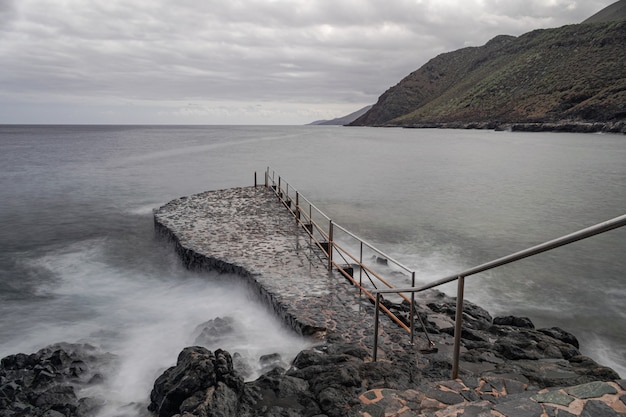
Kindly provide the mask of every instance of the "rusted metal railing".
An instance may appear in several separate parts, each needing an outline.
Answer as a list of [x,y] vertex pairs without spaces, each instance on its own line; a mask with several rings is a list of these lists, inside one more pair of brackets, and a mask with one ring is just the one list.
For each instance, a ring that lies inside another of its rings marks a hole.
[[428,284],[419,287],[390,289],[374,291],[376,295],[376,312],[374,349],[373,356],[376,361],[378,338],[378,308],[381,294],[399,292],[406,292],[415,293],[427,290],[457,280],[457,300],[455,322],[452,379],[458,378],[459,366],[460,344],[462,329],[462,320],[464,289],[464,282],[466,277],[526,258],[606,232],[626,225],[626,214],[561,237],[494,260],[469,269],[434,281]]
[[[383,275],[392,271],[403,271],[413,287],[415,283],[415,273],[410,269],[372,245],[336,223],[282,178],[268,168],[265,174],[265,186],[272,189],[277,196],[307,233],[315,246],[321,250],[326,259],[329,271],[335,268],[367,297],[374,303],[376,298],[371,289],[386,288],[393,288],[392,282]],[[409,315],[408,320],[397,316],[384,305],[380,305],[379,309],[389,316],[391,320],[410,334],[411,342],[414,343],[415,306],[414,295],[406,295],[399,291],[399,296],[409,304]],[[430,345],[432,346],[424,325],[418,315],[423,330]],[[353,254],[352,250],[347,246],[351,245],[358,248],[358,255]],[[354,275],[355,270],[358,270],[358,279]],[[364,284],[364,280],[369,283],[371,288]]]
[[[412,344],[414,340],[415,294],[430,289],[452,282],[457,280],[457,301],[455,319],[452,378],[457,379],[459,370],[460,343],[461,339],[465,278],[479,273],[600,234],[626,225],[626,214],[578,231],[448,276],[417,287],[415,285],[415,272],[344,228],[335,223],[331,219],[280,177],[276,181],[276,174],[268,168],[265,174],[265,186],[272,189],[294,216],[297,222],[305,229],[316,246],[322,250],[328,261],[328,269],[336,268],[375,303],[375,314],[373,360],[377,360],[379,321],[379,312],[382,311],[401,327],[410,333]],[[398,269],[407,273],[411,280],[411,287],[395,288],[383,274],[364,261],[364,249],[370,250],[379,259],[384,260],[384,264]],[[397,294],[410,305],[409,321],[408,325],[380,302],[382,294]],[[338,230],[343,233],[343,237],[358,243],[359,255],[353,255],[347,246],[339,243],[335,236]],[[419,320],[430,347],[434,346],[419,315]],[[353,277],[353,266],[359,267],[359,280]],[[374,288],[368,288],[363,285],[364,274]],[[377,288],[375,281],[382,285],[388,288]],[[337,256],[343,260],[343,264],[336,262]]]

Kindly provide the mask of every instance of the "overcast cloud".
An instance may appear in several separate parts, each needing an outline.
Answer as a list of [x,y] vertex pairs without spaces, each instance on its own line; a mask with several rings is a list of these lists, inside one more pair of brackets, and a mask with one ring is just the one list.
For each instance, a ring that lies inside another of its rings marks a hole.
[[480,46],[498,34],[519,35],[532,30],[579,23],[615,0],[178,0],[0,0],[0,123],[148,123],[203,124],[300,124],[342,116],[376,101],[380,94],[436,55],[466,46]]

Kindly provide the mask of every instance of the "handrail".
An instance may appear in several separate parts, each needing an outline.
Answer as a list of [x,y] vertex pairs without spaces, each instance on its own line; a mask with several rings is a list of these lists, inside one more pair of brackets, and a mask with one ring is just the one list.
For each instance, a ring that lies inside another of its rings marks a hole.
[[[281,177],[276,178],[276,173],[268,167],[265,173],[265,186],[272,189],[280,200],[295,218],[297,223],[305,230],[316,246],[322,250],[327,257],[329,270],[335,267],[365,295],[374,303],[376,298],[369,290],[363,286],[362,274],[365,273],[374,287],[377,288],[372,280],[372,276],[387,287],[392,288],[392,285],[363,261],[363,247],[368,248],[388,265],[395,265],[410,274],[411,284],[415,284],[415,274],[410,269],[351,232],[335,223],[324,213],[301,194]],[[410,310],[408,319],[409,325],[406,324],[385,306],[380,307],[388,316],[402,328],[410,333],[412,344],[414,337],[414,300],[400,293],[400,297],[410,303]],[[353,255],[345,248],[337,242],[333,235],[337,230],[360,243],[360,254],[359,258]],[[359,268],[359,278],[357,282],[345,268],[351,269],[352,265],[347,262],[346,257],[354,261]],[[329,222],[327,230],[314,220],[314,214]],[[341,257],[347,265],[341,265],[332,257],[335,253]],[[421,322],[424,332],[426,327]],[[295,207],[291,206],[295,200]]]
[[410,273],[414,272],[411,269],[405,266],[401,263],[395,260],[385,253],[376,248],[371,244],[339,225],[335,224],[335,227],[338,228],[351,237],[358,240],[371,249],[376,252],[383,257],[389,260],[393,260],[393,263]]
[[626,225],[626,214],[614,218],[597,224],[546,242],[482,264],[458,273],[447,276],[424,286],[390,290],[379,290],[378,293],[409,292],[420,292],[429,289],[454,281],[460,276],[466,277],[532,256],[547,251],[615,229]]
[[[415,272],[349,231],[335,223],[325,214],[279,176],[276,184],[274,170],[270,179],[270,167],[265,171],[265,186],[272,189],[296,219],[297,223],[303,227],[319,248],[323,250],[327,257],[329,270],[334,266],[369,298],[375,302],[375,311],[373,361],[377,361],[379,316],[379,311],[382,310],[395,322],[410,333],[412,345],[414,336],[414,294],[457,280],[457,300],[455,320],[452,379],[458,378],[463,305],[464,283],[466,277],[473,275],[578,241],[625,226],[626,222],[626,214],[563,236],[479,265],[461,272],[444,277],[421,286],[415,286]],[[333,260],[333,251],[337,250],[345,261],[344,254],[359,265],[360,273],[365,272],[371,281],[370,273],[388,287],[392,287],[386,280],[370,267],[363,263],[363,250],[364,246],[411,275],[411,288],[368,289],[362,286],[361,277],[358,282],[343,267]],[[385,306],[380,303],[381,294],[398,294],[404,299],[410,302],[409,326],[407,326]],[[359,242],[361,254],[358,259],[343,247],[333,241],[333,229],[337,229]],[[321,227],[313,218],[313,211],[328,221],[328,231]],[[431,347],[433,345],[420,317],[420,322]],[[308,205],[308,213],[301,208],[301,199]],[[324,242],[315,237],[316,233],[328,242]],[[410,300],[402,293],[411,293]],[[295,200],[295,207],[292,211],[291,204]],[[295,195],[295,199],[290,194],[290,189]],[[302,216],[306,219],[307,223],[302,222]]]
[[[609,220],[534,246],[474,267],[458,273],[440,279],[419,287],[376,290],[371,292],[376,294],[376,303],[377,309],[380,301],[380,294],[402,292],[409,292],[414,293],[424,291],[453,281],[458,280],[457,303],[455,323],[452,379],[458,378],[460,344],[463,304],[464,278],[482,272],[569,244],[615,229],[626,226],[626,214]],[[376,361],[378,338],[378,316],[375,320],[374,361]]]

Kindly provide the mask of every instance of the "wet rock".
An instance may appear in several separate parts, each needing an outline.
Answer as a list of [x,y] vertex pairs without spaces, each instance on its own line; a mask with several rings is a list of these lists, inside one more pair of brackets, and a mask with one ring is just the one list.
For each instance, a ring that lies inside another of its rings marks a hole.
[[248,415],[252,416],[261,415],[275,416],[291,415],[298,416],[319,414],[320,410],[318,405],[309,388],[309,384],[303,379],[287,375],[282,369],[276,368],[255,381],[248,384],[246,388],[247,396],[242,399],[239,411],[241,416]]
[[264,355],[259,358],[259,363],[261,366],[261,373],[266,373],[276,368],[287,368],[289,365],[283,361],[281,355],[277,353],[272,354]]
[[249,378],[254,374],[252,368],[246,359],[239,353],[235,352],[232,356],[233,360],[233,366],[236,372],[245,380]]
[[209,347],[214,346],[222,341],[227,337],[233,335],[235,332],[235,320],[231,317],[217,317],[199,325],[194,331],[195,337],[194,345]]
[[579,343],[576,337],[572,334],[558,327],[554,327],[550,328],[538,329],[538,331],[560,341],[564,342],[573,346],[577,349],[579,349]]
[[[156,380],[151,396],[150,411],[161,417],[180,414],[188,417],[223,416],[251,417],[260,415],[269,416],[306,416],[325,415],[329,417],[346,416],[349,410],[358,402],[357,398],[364,391],[378,387],[388,387],[405,390],[420,382],[420,373],[414,361],[414,356],[399,353],[388,361],[372,362],[367,350],[357,345],[345,343],[335,343],[301,351],[287,371],[279,366],[264,374],[256,380],[244,384],[230,363],[228,353],[219,350],[214,353],[204,348],[194,347],[183,349],[175,366],[167,370]],[[280,358],[275,355],[269,355],[265,359],[271,362]],[[229,378],[219,377],[227,374]]]
[[179,355],[176,366],[169,368],[156,380],[150,398],[149,410],[160,417],[168,417],[178,414],[186,413],[197,416],[206,416],[221,415],[225,416],[236,415],[239,399],[243,392],[244,385],[243,380],[234,370],[231,356],[228,352],[218,349],[214,353],[203,347],[196,346],[185,348]]
[[504,317],[497,317],[493,319],[493,324],[498,325],[511,326],[523,328],[534,329],[535,327],[531,320],[526,317],[506,316]]
[[[99,351],[91,345],[59,343],[45,348],[33,354],[20,353],[3,358],[0,362],[0,410],[7,416],[46,416],[50,417],[67,416],[87,417],[94,415],[99,407],[95,404],[102,404],[104,400],[88,397],[80,398],[76,395],[77,389],[93,384],[94,375],[100,375],[98,371],[102,368],[109,367],[114,356]],[[84,406],[91,403],[89,407]]]

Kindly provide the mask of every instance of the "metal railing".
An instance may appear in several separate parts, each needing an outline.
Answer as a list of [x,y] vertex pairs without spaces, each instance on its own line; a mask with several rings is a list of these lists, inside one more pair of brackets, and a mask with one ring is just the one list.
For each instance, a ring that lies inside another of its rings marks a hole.
[[[329,271],[335,268],[375,304],[376,296],[371,292],[382,288],[394,288],[389,276],[401,274],[413,287],[415,283],[415,272],[366,241],[336,223],[282,178],[268,168],[265,174],[265,186],[273,190],[277,196],[294,217],[296,221],[307,233],[316,247],[321,250]],[[410,334],[411,343],[414,343],[415,307],[414,294],[407,295],[400,292],[394,292],[409,305],[408,317],[395,315],[386,305],[379,305],[379,309],[388,315],[390,319]],[[430,347],[432,345],[424,324],[418,314],[417,316]]]
[[[270,168],[265,172],[265,186],[271,188],[295,217],[297,222],[305,228],[318,247],[327,255],[329,271],[334,266],[366,295],[375,302],[375,318],[373,360],[377,360],[379,324],[379,311],[383,311],[395,322],[411,334],[411,344],[414,339],[415,293],[434,288],[457,280],[457,301],[455,317],[452,380],[458,377],[464,294],[464,286],[466,277],[567,245],[626,225],[626,214],[572,233],[485,263],[455,274],[444,277],[422,286],[415,287],[415,271],[411,270],[346,229],[338,225],[305,198],[300,193],[279,177],[277,182],[273,171],[270,179]],[[390,263],[411,276],[411,287],[395,288],[370,265],[365,265],[363,252],[365,248],[376,254],[386,265]],[[380,302],[381,294],[398,294],[410,304],[410,314],[408,326]],[[334,234],[338,230],[359,243],[359,257],[352,255],[346,247],[338,243]],[[354,261],[359,268],[359,281],[353,277],[353,270],[346,259]],[[375,289],[368,289],[363,286],[363,274],[367,277]],[[418,315],[421,325],[431,347],[433,344],[430,339],[420,316]],[[341,257],[345,264],[339,264],[333,258],[334,251]],[[389,288],[383,289],[376,288],[373,278]],[[323,227],[315,217],[328,224],[327,228]]]
[[457,379],[459,370],[460,342],[462,330],[462,320],[464,289],[464,282],[466,277],[532,256],[606,232],[626,225],[626,214],[561,237],[497,259],[440,279],[419,287],[401,288],[390,290],[376,290],[375,330],[374,349],[373,356],[375,362],[377,357],[378,337],[378,308],[381,294],[392,293],[397,291],[414,293],[424,291],[457,280],[457,300],[455,320],[452,379]]

